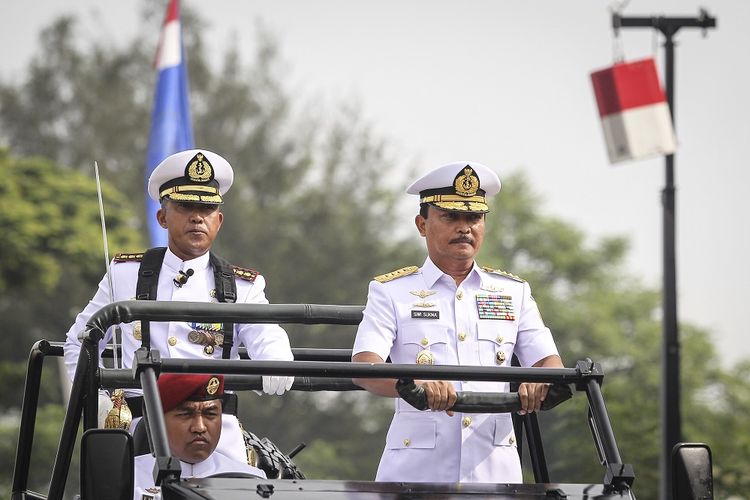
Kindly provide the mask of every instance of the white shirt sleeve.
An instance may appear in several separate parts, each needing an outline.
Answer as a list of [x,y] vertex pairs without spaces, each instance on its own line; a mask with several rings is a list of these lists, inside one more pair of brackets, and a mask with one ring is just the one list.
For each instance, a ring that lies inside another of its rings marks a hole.
[[[237,326],[238,340],[247,347],[248,355],[255,360],[276,360],[289,361],[293,360],[290,344],[286,331],[277,324],[242,324]],[[238,303],[259,304],[269,304],[264,292],[265,284],[264,276],[258,275],[245,292],[238,287]]]
[[[87,323],[95,312],[110,303],[110,295],[107,277],[105,276],[99,283],[97,291],[86,307],[78,314],[74,323],[67,332],[64,347],[64,358],[67,371],[70,379],[72,380],[75,374],[76,366],[79,358],[80,350],[82,344],[78,337],[84,332]],[[103,351],[104,347],[111,337],[111,329],[106,332],[104,340],[99,344],[99,354]]]
[[558,351],[551,333],[544,323],[536,303],[532,296],[529,283],[523,282],[523,292],[516,344],[514,351],[522,366],[531,366],[538,361],[550,355],[557,355]]
[[384,360],[388,358],[397,334],[396,312],[393,302],[384,285],[376,281],[371,281],[368,290],[368,296],[362,319],[357,331],[352,354],[363,352],[372,352],[378,355]]

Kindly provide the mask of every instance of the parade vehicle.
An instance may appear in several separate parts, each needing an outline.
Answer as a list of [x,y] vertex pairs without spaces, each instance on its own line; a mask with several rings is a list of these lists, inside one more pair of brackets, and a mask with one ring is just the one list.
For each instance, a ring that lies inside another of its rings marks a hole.
[[[467,498],[522,499],[634,499],[637,483],[634,468],[622,459],[601,392],[604,375],[600,365],[587,359],[579,361],[571,368],[539,368],[379,364],[350,363],[350,349],[293,349],[295,361],[272,361],[196,359],[186,360],[161,358],[157,349],[140,348],[136,353],[132,369],[100,368],[98,344],[110,326],[135,321],[201,321],[243,323],[277,323],[355,325],[362,319],[362,306],[241,304],[135,301],[110,304],[93,315],[82,337],[82,346],[46,496],[27,489],[43,364],[47,357],[63,355],[63,344],[43,340],[36,342],[30,353],[12,487],[12,500],[62,500],[82,420],[84,431],[80,439],[80,500],[129,500],[133,497],[134,455],[152,450],[156,458],[154,477],[164,500],[269,498],[274,499],[462,499]],[[265,438],[254,443],[267,479],[233,472],[205,478],[181,478],[179,461],[171,457],[157,384],[160,373],[223,373],[227,390],[238,391],[261,388],[261,375],[295,375],[293,390],[316,391],[357,390],[351,378],[397,378],[400,395],[417,408],[425,408],[424,395],[412,380],[463,380],[550,383],[552,388],[542,410],[552,411],[572,395],[586,398],[588,409],[587,423],[592,435],[591,453],[598,455],[602,480],[592,485],[550,480],[536,413],[519,416],[520,401],[517,393],[459,393],[454,410],[471,413],[512,412],[519,452],[526,453],[535,481],[522,484],[420,483],[327,480],[305,479],[292,460]],[[686,443],[675,446],[671,469],[673,498],[683,500],[713,498],[710,449],[704,445]],[[133,436],[123,429],[97,429],[98,395],[100,389],[142,388],[143,393],[144,431]]]

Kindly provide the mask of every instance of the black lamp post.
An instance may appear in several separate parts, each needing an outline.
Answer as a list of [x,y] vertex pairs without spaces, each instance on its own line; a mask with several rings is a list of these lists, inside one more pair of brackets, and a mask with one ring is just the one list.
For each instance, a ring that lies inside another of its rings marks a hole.
[[[662,194],[663,216],[663,358],[661,411],[662,419],[662,445],[660,465],[661,472],[660,489],[662,499],[667,500],[672,498],[670,479],[671,453],[674,445],[682,440],[681,429],[680,398],[680,348],[678,332],[676,290],[675,221],[674,154],[668,154],[666,158],[666,182]],[[612,25],[615,32],[621,28],[649,28],[658,30],[665,36],[665,89],[671,115],[674,123],[674,46],[673,37],[679,29],[684,27],[701,28],[705,30],[716,27],[716,19],[701,8],[699,17],[623,17],[618,13],[613,13]]]

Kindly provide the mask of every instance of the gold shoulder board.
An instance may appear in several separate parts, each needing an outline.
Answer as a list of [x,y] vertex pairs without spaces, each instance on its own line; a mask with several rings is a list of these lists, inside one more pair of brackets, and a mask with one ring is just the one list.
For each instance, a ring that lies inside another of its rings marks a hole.
[[238,278],[246,281],[253,282],[259,274],[259,272],[251,269],[242,268],[237,266],[233,266],[233,271],[234,275]]
[[373,279],[381,283],[389,282],[398,278],[412,274],[418,271],[420,269],[416,266],[409,266],[384,274],[374,277]]
[[487,272],[496,274],[507,277],[515,281],[521,282],[525,282],[525,280],[515,275],[505,271],[484,266],[482,266],[481,269]]
[[139,262],[143,260],[144,253],[119,253],[114,256],[114,262],[118,263],[125,262]]

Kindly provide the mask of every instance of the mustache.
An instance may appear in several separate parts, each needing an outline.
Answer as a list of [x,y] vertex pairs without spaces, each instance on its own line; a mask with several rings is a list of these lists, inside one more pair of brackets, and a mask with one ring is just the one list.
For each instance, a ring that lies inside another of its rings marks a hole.
[[469,244],[473,243],[473,238],[472,238],[468,236],[460,236],[449,241],[450,244],[459,243],[469,243]]

